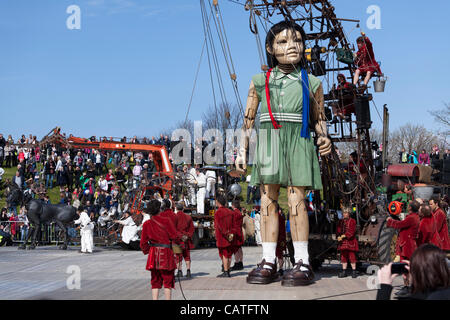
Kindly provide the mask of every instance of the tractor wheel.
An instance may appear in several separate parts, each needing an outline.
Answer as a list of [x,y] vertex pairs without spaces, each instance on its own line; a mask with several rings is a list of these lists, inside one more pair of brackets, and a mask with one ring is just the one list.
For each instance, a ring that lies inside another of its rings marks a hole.
[[382,227],[381,225],[381,230],[378,242],[378,261],[382,262],[387,264],[387,263],[391,262],[395,259],[396,253],[395,255],[396,242],[398,237],[398,233],[396,229],[392,228],[386,227],[386,222],[384,221]]

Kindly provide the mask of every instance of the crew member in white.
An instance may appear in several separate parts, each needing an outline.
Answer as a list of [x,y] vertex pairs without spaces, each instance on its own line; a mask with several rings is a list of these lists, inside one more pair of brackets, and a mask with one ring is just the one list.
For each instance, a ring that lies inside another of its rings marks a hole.
[[124,216],[125,219],[121,220],[115,220],[114,222],[120,224],[124,226],[121,234],[122,240],[126,245],[130,244],[130,241],[137,241],[139,238],[137,234],[138,230],[138,228],[129,213],[130,212],[126,212],[125,211]]
[[216,172],[212,170],[207,170],[205,176],[206,174],[206,198],[214,198],[215,194],[216,173]]
[[75,224],[80,224],[81,246],[81,252],[84,253],[92,253],[94,244],[93,243],[93,233],[94,225],[91,221],[88,215],[81,206],[77,209],[78,216],[79,214],[79,219],[74,221]]
[[201,172],[199,168],[197,168],[196,171],[196,181],[198,190],[197,191],[197,214],[204,214],[205,212],[205,207],[206,187],[206,176],[205,174]]

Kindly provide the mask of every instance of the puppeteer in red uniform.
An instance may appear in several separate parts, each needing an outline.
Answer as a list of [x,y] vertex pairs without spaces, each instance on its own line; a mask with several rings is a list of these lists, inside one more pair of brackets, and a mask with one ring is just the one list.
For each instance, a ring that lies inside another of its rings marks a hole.
[[358,51],[356,54],[355,64],[356,64],[358,68],[355,72],[353,84],[358,85],[359,77],[361,74],[364,78],[364,83],[366,87],[370,79],[375,72],[378,72],[378,74],[382,75],[382,73],[379,65],[375,58],[372,44],[369,38],[362,32],[362,36],[357,39]]
[[181,239],[180,245],[183,252],[176,254],[178,269],[181,277],[182,274],[181,269],[181,264],[183,259],[185,260],[187,268],[187,272],[186,277],[191,278],[190,265],[191,260],[190,255],[190,250],[194,248],[192,238],[195,231],[193,221],[191,216],[183,212],[183,205],[180,203],[176,205],[177,230]]
[[356,272],[356,254],[359,250],[358,246],[358,242],[356,238],[356,220],[350,217],[351,212],[351,208],[343,208],[343,219],[339,220],[337,227],[337,235],[339,243],[338,248],[341,254],[341,261],[343,269],[339,276],[341,278],[346,276],[347,263],[351,262],[350,263],[353,271],[352,276],[354,279],[357,275]]
[[215,213],[214,218],[215,235],[216,239],[216,245],[219,251],[219,255],[222,260],[224,268],[224,273],[218,276],[221,277],[230,277],[230,263],[234,248],[233,247],[233,242],[235,235],[233,234],[234,230],[234,226],[233,221],[234,215],[233,211],[225,207],[226,201],[223,196],[217,196],[217,203],[219,207]]
[[[151,271],[151,281],[152,291],[156,289],[156,299],[153,295],[154,300],[158,299],[157,290],[161,289],[163,284],[165,289],[169,289],[169,300],[170,298],[170,289],[174,289],[174,271],[176,267],[174,254],[171,248],[171,242],[177,238],[178,234],[172,222],[167,218],[163,217],[159,214],[160,204],[158,200],[152,200],[147,206],[146,211],[151,215],[151,219],[146,221],[143,225],[140,244],[141,249],[144,254],[148,254],[146,269]],[[166,297],[167,300],[167,292]]]
[[408,207],[409,213],[404,220],[401,221],[390,218],[387,219],[387,227],[396,228],[399,232],[398,237],[396,243],[396,255],[400,257],[400,260],[410,260],[412,254],[417,247],[416,240],[418,236],[420,220],[419,216],[417,212],[417,206],[412,201]]
[[[345,117],[351,117],[351,113],[355,113],[354,96],[353,90],[354,86],[351,83],[347,82],[346,78],[344,74],[340,74],[337,76],[338,84],[337,88],[332,90],[332,95],[336,98],[338,102],[332,104],[332,107],[334,115],[342,118]],[[332,123],[337,123],[338,121],[335,117]]]
[[238,251],[241,247],[243,244],[243,237],[242,228],[243,220],[243,216],[240,210],[236,208],[232,210],[233,214],[233,234],[235,234],[232,244],[234,248],[233,249],[234,253]]
[[437,208],[437,209],[433,211],[433,216],[436,226],[437,231],[439,235],[441,242],[441,249],[445,251],[450,251],[450,244],[448,228],[447,219],[446,215],[442,209],[438,207]]
[[231,270],[233,271],[244,270],[243,263],[243,255],[242,246],[244,243],[244,237],[242,229],[244,216],[240,210],[240,200],[234,200],[232,205],[233,217],[233,234],[235,235],[232,244],[233,248],[233,252],[235,259],[235,263]]
[[437,231],[437,229],[436,224],[432,215],[430,216],[423,216],[420,222],[419,229],[419,234],[417,240],[417,246],[419,246],[426,243],[429,243],[441,248],[441,240]]

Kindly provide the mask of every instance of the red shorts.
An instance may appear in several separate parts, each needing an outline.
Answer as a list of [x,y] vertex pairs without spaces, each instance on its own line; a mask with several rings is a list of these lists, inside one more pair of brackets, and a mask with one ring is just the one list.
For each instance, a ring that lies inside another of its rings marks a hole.
[[176,262],[178,263],[182,262],[183,258],[186,261],[191,261],[190,256],[190,249],[183,249],[181,254],[176,254]]
[[174,270],[163,270],[151,269],[151,283],[152,289],[161,289],[163,284],[164,284],[164,288],[168,288],[173,289],[175,284],[174,280],[175,276]]
[[232,258],[232,256],[234,252],[234,247],[232,246],[228,246],[230,247],[224,247],[218,248],[219,252],[220,259],[221,258],[224,256],[226,258]]
[[242,246],[233,246],[231,247],[232,249],[233,254],[237,253],[241,247]]
[[350,261],[350,263],[356,263],[356,256],[354,251],[345,250],[341,250],[341,261],[342,263],[346,263]]

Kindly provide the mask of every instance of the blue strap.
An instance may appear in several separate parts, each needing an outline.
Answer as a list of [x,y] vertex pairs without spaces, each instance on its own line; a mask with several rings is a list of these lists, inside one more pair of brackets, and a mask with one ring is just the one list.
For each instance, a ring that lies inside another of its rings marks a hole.
[[310,139],[309,124],[309,119],[310,103],[309,84],[309,80],[307,72],[304,68],[301,71],[303,97],[303,101],[302,120],[303,118],[301,133],[301,137]]

